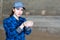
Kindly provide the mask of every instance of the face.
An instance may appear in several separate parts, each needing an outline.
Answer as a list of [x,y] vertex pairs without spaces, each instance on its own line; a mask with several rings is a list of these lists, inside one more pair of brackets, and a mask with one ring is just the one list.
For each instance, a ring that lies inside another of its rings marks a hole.
[[14,10],[13,8],[14,14],[18,17],[20,17],[21,16],[23,12],[23,8],[19,8],[17,9],[16,7]]

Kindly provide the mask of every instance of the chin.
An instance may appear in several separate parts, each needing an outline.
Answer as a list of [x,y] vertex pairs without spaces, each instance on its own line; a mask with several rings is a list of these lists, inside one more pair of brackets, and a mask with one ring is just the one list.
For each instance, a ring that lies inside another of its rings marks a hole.
[[19,18],[21,15],[18,15]]

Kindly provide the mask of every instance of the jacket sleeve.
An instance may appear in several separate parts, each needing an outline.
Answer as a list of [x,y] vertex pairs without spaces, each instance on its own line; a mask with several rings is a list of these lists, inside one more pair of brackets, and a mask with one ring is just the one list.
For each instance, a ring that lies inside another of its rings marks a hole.
[[[19,33],[20,32],[21,34],[22,30],[23,29],[17,28],[14,27],[18,25],[13,25],[13,24],[7,21],[3,21],[3,23],[4,29],[5,29],[7,34],[13,37],[14,37],[19,34]],[[21,30],[19,32],[18,31],[18,30]]]
[[[32,32],[32,28],[24,26],[26,27],[24,27],[25,31],[24,29],[26,35],[28,35]],[[24,22],[28,20],[24,19]]]
[[32,29],[33,28],[27,27],[25,27],[25,34],[29,35],[31,33]]

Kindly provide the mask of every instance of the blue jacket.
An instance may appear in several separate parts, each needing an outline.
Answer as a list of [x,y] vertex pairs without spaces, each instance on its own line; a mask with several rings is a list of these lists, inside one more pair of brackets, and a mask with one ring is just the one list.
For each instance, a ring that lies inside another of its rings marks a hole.
[[16,19],[14,16],[10,16],[12,17],[9,17],[3,20],[3,26],[5,30],[6,36],[6,40],[27,40],[25,38],[25,34],[29,35],[31,32],[31,28],[27,27],[29,28],[25,27],[22,29],[19,28],[20,25],[25,21],[26,21],[26,19],[21,17],[19,17],[19,21],[17,20]]

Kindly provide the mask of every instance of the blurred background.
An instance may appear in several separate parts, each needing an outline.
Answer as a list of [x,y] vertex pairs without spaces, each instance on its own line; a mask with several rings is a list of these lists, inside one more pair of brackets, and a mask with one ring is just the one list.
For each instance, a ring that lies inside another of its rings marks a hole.
[[26,10],[22,16],[26,18],[27,20],[31,20],[34,21],[34,26],[31,28],[33,29],[31,34],[28,36],[26,36],[27,40],[60,40],[60,0],[0,0],[0,40],[5,40],[5,32],[3,27],[3,23],[2,23],[4,18],[6,18],[10,15],[12,10],[12,6],[15,1],[19,1],[23,2],[26,9]]

